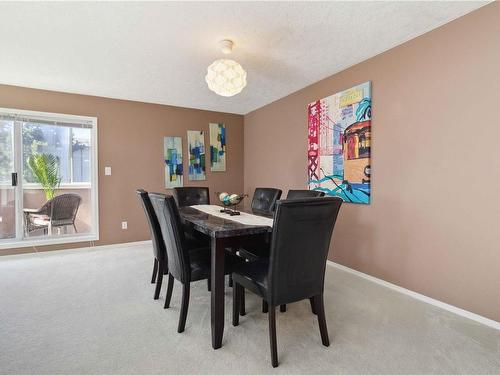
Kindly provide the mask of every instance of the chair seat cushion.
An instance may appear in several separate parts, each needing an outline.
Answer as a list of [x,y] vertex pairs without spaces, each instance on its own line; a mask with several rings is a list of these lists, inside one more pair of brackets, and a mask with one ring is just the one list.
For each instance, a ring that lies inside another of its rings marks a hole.
[[39,226],[48,226],[50,221],[50,218],[46,215],[32,215],[32,223]]
[[259,259],[258,261],[237,265],[233,274],[233,281],[239,284],[267,300],[268,286],[268,281],[269,259]]
[[[191,281],[195,281],[199,280],[208,279],[211,274],[211,252],[210,248],[206,248],[191,249],[189,252],[190,257],[191,277]],[[244,259],[226,252],[225,257],[225,269],[224,267],[225,274],[231,274],[236,267],[245,263]]]

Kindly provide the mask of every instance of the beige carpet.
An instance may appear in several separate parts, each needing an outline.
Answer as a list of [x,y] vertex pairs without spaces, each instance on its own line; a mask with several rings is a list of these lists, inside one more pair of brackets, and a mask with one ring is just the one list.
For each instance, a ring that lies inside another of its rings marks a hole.
[[280,367],[271,369],[269,352],[267,315],[260,313],[260,300],[247,292],[247,315],[241,319],[240,327],[232,327],[230,320],[231,293],[228,287],[226,293],[226,321],[223,347],[216,351],[211,348],[209,298],[205,281],[193,284],[186,330],[182,335],[176,332],[179,311],[180,291],[178,282],[174,290],[172,308],[163,310],[165,287],[159,301],[152,301],[153,287],[149,282],[152,263],[151,248],[144,246],[94,250],[75,250],[25,255],[0,257],[0,374],[266,374],[491,374],[500,375],[500,332],[410,298],[340,270],[327,267],[325,302],[332,346],[325,348],[321,344],[317,321],[311,313],[307,301],[290,305],[287,313],[278,313],[278,347]]

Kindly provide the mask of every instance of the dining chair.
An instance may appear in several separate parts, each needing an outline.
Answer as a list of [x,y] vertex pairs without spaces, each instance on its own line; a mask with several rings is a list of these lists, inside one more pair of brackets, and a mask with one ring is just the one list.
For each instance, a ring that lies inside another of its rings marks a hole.
[[[325,193],[320,191],[310,190],[290,189],[287,194],[286,199],[295,199],[306,198],[321,197],[325,196]],[[265,300],[263,300],[262,307],[262,312],[267,312],[268,308]],[[286,304],[282,304],[280,307],[280,312],[286,312]],[[314,314],[315,312],[314,303],[311,300],[311,309]]]
[[[322,197],[326,194],[324,192],[309,190],[289,190],[287,194],[287,199],[292,199],[312,197]],[[259,251],[255,249],[251,250],[245,249],[241,249],[240,253],[248,258],[253,258],[257,257],[268,256],[269,252],[269,248],[264,248]],[[282,312],[286,310],[286,306],[281,306],[280,309]],[[266,307],[263,307],[264,312],[265,311]],[[256,254],[257,251],[260,254]],[[279,196],[282,194],[280,192]]]
[[[275,188],[256,188],[251,203],[251,210],[254,214],[268,216],[272,216],[275,210],[276,202],[281,198],[282,190]],[[249,246],[247,245],[237,250],[239,255],[249,260],[253,261],[257,260],[261,257],[268,257],[269,253],[269,249],[268,246]]]
[[[187,246],[185,235],[182,229],[181,220],[175,200],[172,196],[158,193],[149,193],[150,200],[159,222],[166,248],[169,273],[169,279],[164,307],[169,308],[171,300],[173,284],[173,280],[176,279],[182,283],[182,298],[180,316],[178,326],[178,333],[184,332],[187,317],[190,295],[190,283],[195,281],[209,279],[211,274],[211,251],[209,247],[204,247],[196,249],[192,249]],[[235,266],[245,262],[238,257],[226,254],[225,274],[230,274]]]
[[274,188],[256,188],[252,200],[251,205],[251,209],[254,213],[268,215],[272,215],[275,209],[276,202],[280,199],[282,192],[280,189]]
[[[298,199],[303,198],[322,197],[326,194],[320,191],[308,190],[304,190],[296,189],[298,190],[290,189],[287,194],[286,199]],[[263,299],[262,306],[262,311],[267,314],[268,308],[267,303]],[[286,304],[282,304],[280,307],[280,312],[286,312]],[[315,311],[314,304],[311,299],[311,309],[314,314],[316,313]]]
[[276,331],[276,306],[299,301],[305,299],[312,301],[317,314],[320,332],[323,345],[329,346],[329,340],[325,315],[323,297],[326,262],[333,230],[342,200],[336,197],[326,197],[322,198],[308,198],[278,201],[274,221],[269,259],[262,259],[258,262],[249,263],[239,266],[233,274],[233,326],[237,326],[239,322],[240,309],[244,304],[244,292],[246,288],[264,299],[268,304],[269,331],[272,366],[277,368],[278,362]]
[[[313,198],[311,197],[322,197],[326,194],[322,191],[308,190],[296,190],[290,189],[287,194],[286,199]],[[270,250],[266,247],[263,252],[262,250],[259,255],[255,254],[256,251],[253,252],[243,248],[240,252],[243,256],[247,256],[249,258],[257,256],[262,257]],[[268,308],[267,304],[264,299],[262,302],[262,313],[268,313]],[[282,304],[280,307],[280,312],[286,312],[286,304]],[[314,303],[311,300],[311,309],[314,314],[315,312]]]
[[[173,189],[173,196],[178,207],[190,206],[204,204],[210,204],[209,191],[209,187],[177,187]],[[209,243],[209,239],[208,236],[194,230],[191,225],[188,224],[183,226],[186,236],[192,240],[196,240],[200,241],[205,242],[208,247]]]
[[151,282],[154,284],[156,280],[156,286],[154,294],[154,298],[155,300],[159,299],[163,277],[164,274],[168,274],[168,263],[166,259],[166,254],[165,243],[163,239],[160,226],[147,192],[141,188],[135,191],[138,195],[146,216],[152,240],[154,257],[153,272]]
[[176,202],[179,207],[196,205],[205,204],[210,204],[209,187],[175,187],[173,190],[173,195]]
[[[175,187],[173,190],[173,196],[178,207],[190,206],[203,204],[208,205],[210,202],[209,187]],[[196,241],[200,243],[199,247],[206,246],[210,246],[210,238],[204,234],[195,230],[190,223],[184,224],[183,225],[184,232],[187,239],[191,241]],[[207,283],[207,289],[211,291],[210,281],[208,278]],[[230,279],[230,286],[232,286],[232,282]]]
[[325,196],[325,193],[321,191],[313,190],[294,190],[292,189],[288,191],[286,199],[296,199],[300,198],[317,197],[321,197]]

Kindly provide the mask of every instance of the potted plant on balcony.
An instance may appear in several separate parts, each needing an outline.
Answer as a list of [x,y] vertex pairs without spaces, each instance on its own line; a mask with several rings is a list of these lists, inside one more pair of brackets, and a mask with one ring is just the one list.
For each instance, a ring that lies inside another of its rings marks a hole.
[[59,164],[58,159],[55,155],[34,153],[28,160],[28,165],[36,181],[42,185],[47,201],[40,209],[24,209],[25,227],[25,232],[28,236],[32,231],[43,229],[45,234],[51,235],[54,227],[58,228],[58,234],[60,234],[60,229],[63,228],[65,234],[68,226],[72,226],[75,234],[77,232],[75,222],[76,217],[81,200],[80,195],[72,193],[62,194],[55,197],[55,190],[59,187],[61,179],[59,176]]
[[36,181],[41,184],[42,188],[43,189],[47,200],[54,198],[56,189],[59,187],[61,179],[59,176],[59,172],[58,159],[55,155],[46,153],[37,153],[32,155],[28,159],[28,165]]

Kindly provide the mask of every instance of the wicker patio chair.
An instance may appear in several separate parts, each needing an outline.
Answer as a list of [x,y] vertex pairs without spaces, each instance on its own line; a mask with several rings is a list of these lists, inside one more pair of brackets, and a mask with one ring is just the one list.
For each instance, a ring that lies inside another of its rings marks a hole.
[[67,227],[72,226],[76,234],[77,232],[75,221],[79,206],[81,202],[81,197],[77,194],[69,193],[59,195],[48,201],[39,209],[24,209],[25,234],[28,236],[32,232],[38,230],[43,230],[45,234],[52,234],[52,228],[64,228],[64,233],[67,233]]

